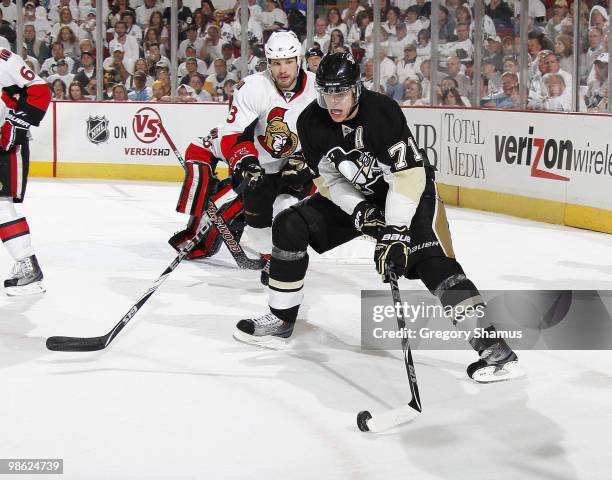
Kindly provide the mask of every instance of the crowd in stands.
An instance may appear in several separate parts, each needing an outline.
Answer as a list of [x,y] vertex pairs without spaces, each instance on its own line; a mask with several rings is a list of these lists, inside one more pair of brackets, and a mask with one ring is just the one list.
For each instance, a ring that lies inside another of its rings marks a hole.
[[[372,90],[375,61],[379,66],[381,91],[403,105],[430,105],[432,97],[435,105],[458,106],[477,106],[501,109],[519,108],[520,56],[520,0],[483,0],[483,55],[480,94],[476,99],[474,77],[475,29],[474,22],[474,0],[440,0],[438,32],[431,32],[431,2],[424,0],[381,0],[380,54],[374,59],[374,32],[372,2],[367,0],[347,0],[343,3],[329,4],[317,1],[313,46],[306,48],[306,0],[248,0],[248,58],[240,58],[241,45],[240,2],[235,0],[177,0],[179,38],[176,47],[170,43],[170,0],[26,0],[23,6],[23,57],[30,67],[48,82],[56,100],[80,100],[96,98],[96,1],[102,1],[104,32],[103,57],[104,99],[119,101],[146,101],[223,102],[229,99],[246,63],[248,74],[267,69],[262,45],[272,32],[279,29],[293,29],[304,42],[305,68],[315,71],[322,55],[328,52],[348,51],[361,63],[364,85]],[[608,6],[599,0],[580,0],[581,31],[578,52],[574,52],[573,10],[578,3],[565,0],[529,0],[526,95],[522,102],[530,109],[571,111],[573,83],[579,82],[579,111],[606,112],[607,106],[608,51]],[[17,10],[13,0],[0,0],[0,46],[15,50]],[[179,88],[172,96],[170,81],[170,59],[176,50]],[[438,64],[436,68],[436,85],[432,85],[432,34],[438,39]],[[578,77],[572,76],[575,55],[578,55]]]

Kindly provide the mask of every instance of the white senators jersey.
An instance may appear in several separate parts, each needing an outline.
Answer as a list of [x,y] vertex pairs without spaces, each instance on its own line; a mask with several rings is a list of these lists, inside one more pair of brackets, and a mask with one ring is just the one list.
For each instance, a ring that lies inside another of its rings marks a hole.
[[300,70],[296,87],[290,92],[282,92],[276,86],[268,70],[248,76],[235,87],[233,100],[230,106],[229,114],[222,131],[222,151],[232,167],[243,157],[249,155],[256,155],[261,165],[267,173],[278,173],[284,166],[290,157],[301,150],[296,125],[297,119],[306,106],[316,98],[315,77],[313,73]]

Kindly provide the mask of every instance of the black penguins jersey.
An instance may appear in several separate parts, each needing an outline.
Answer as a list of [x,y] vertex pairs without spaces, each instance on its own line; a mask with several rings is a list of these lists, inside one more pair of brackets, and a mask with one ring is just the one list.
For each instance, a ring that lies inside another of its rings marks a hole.
[[427,182],[424,166],[424,159],[418,149],[399,105],[384,95],[364,89],[360,101],[356,117],[341,123],[334,122],[327,111],[313,101],[298,117],[297,128],[304,156],[309,167],[321,176],[317,182],[318,190],[350,215],[357,204],[364,200],[375,204],[385,212],[387,224],[409,226]]

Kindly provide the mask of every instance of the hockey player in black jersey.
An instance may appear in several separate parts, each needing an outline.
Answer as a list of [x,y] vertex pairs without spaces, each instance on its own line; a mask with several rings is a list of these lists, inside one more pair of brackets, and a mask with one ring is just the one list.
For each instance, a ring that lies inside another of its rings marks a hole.
[[[303,152],[309,167],[320,175],[317,181],[318,193],[285,210],[276,217],[272,230],[273,244],[269,283],[269,313],[257,318],[240,320],[234,335],[237,340],[272,348],[291,336],[303,295],[303,284],[308,265],[307,246],[322,253],[364,234],[377,238],[374,259],[377,271],[384,275],[389,264],[409,278],[421,280],[445,307],[485,305],[477,289],[455,258],[444,207],[437,190],[434,171],[423,151],[419,151],[398,104],[386,96],[362,88],[359,67],[348,53],[335,53],[324,56],[316,74],[318,97],[300,115],[297,126]],[[470,343],[481,358],[467,368],[468,375],[480,381],[498,381],[520,376],[516,355],[502,338],[495,338],[495,327],[485,319],[477,327],[485,329],[488,338],[470,338]],[[457,328],[474,330],[476,325],[453,321]]]

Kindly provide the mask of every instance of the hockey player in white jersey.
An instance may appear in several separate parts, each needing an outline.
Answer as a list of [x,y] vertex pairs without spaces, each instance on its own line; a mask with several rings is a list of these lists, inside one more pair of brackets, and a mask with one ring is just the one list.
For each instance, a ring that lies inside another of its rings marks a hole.
[[[312,182],[313,173],[303,161],[296,126],[297,118],[306,106],[316,98],[314,75],[301,69],[302,58],[301,45],[294,32],[274,32],[264,47],[269,69],[263,72],[249,76],[236,85],[234,96],[225,125],[222,130],[221,146],[223,157],[227,159],[232,170],[233,183],[236,187],[245,179],[248,188],[242,193],[249,238],[253,246],[263,256],[269,260],[272,248],[271,231],[272,221],[275,215],[310,194],[314,188]],[[265,267],[262,276],[262,283],[267,284],[267,271]]]
[[2,101],[0,101],[0,237],[8,252],[15,261],[11,277],[4,281],[5,292],[9,295],[22,295],[45,292],[42,282],[43,276],[31,243],[29,227],[25,218],[17,213],[14,204],[23,202],[26,190],[29,166],[29,129],[32,125],[38,126],[43,118],[50,102],[51,94],[47,84],[31,70],[20,57],[0,47],[0,86],[2,90]]

